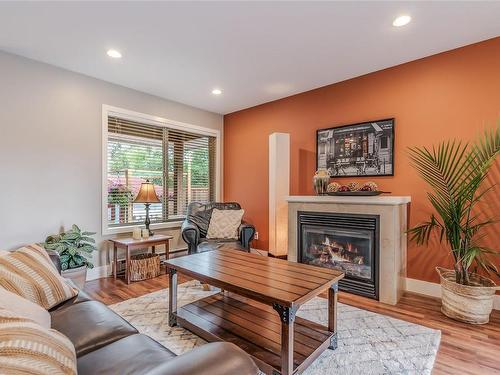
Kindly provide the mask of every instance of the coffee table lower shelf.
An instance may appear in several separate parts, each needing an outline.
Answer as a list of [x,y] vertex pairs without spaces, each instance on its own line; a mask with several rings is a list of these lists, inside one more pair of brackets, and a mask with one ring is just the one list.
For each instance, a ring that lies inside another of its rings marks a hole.
[[[237,295],[220,293],[183,306],[177,310],[177,323],[199,336],[210,342],[217,341],[225,341],[234,343],[252,356],[259,367],[266,374],[273,375],[281,373],[281,325],[279,317],[272,307]],[[296,316],[294,324],[294,373],[303,371],[308,366],[326,349],[330,346],[330,340],[333,335],[326,327]]]

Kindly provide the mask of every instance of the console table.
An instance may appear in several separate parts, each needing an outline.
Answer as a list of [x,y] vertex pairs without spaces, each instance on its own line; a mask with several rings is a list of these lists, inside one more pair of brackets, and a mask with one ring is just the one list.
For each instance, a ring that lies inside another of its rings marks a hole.
[[113,276],[115,280],[117,277],[117,252],[118,248],[124,249],[126,253],[125,261],[126,265],[125,275],[126,283],[130,285],[130,254],[132,250],[147,248],[152,247],[152,253],[155,253],[155,246],[165,245],[165,255],[166,259],[169,259],[169,243],[173,236],[156,234],[148,238],[138,240],[131,238],[119,238],[110,240],[113,244]]

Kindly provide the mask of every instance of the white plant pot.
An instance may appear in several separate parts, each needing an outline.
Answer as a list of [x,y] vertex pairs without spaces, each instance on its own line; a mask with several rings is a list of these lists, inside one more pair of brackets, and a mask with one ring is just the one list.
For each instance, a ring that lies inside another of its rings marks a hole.
[[76,285],[78,288],[82,289],[84,288],[87,274],[87,267],[85,266],[81,266],[81,267],[71,269],[63,270],[60,274],[65,278],[71,279]]
[[493,299],[495,295],[495,291],[499,288],[493,281],[485,277],[475,274],[470,274],[471,281],[473,281],[479,286],[468,286],[455,283],[455,271],[445,269],[437,266],[436,269],[439,274],[441,282],[442,302],[442,306],[441,311],[447,316],[456,320],[472,324],[485,324],[489,322],[489,318],[493,307]]

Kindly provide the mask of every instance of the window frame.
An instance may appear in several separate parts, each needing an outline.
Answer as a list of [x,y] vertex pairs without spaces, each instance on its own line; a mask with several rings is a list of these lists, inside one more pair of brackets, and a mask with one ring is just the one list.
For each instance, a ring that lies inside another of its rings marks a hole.
[[[108,226],[108,198],[107,194],[108,188],[108,164],[107,155],[108,133],[108,117],[112,116],[156,126],[164,127],[198,134],[208,136],[215,137],[216,141],[215,170],[215,194],[216,200],[220,200],[220,190],[221,174],[220,176],[221,147],[220,130],[177,121],[133,111],[104,104],[102,106],[102,139],[101,158],[102,164],[101,207],[101,225],[102,235],[106,235],[124,233],[131,233],[134,226],[130,225],[111,227]],[[150,226],[152,230],[170,228],[176,228],[180,227],[184,219],[157,223],[152,223]]]

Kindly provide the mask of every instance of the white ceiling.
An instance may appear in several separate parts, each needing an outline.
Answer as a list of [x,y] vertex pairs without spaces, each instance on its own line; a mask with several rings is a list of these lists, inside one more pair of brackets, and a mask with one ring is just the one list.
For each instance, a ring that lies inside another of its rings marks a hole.
[[[0,3],[0,49],[145,92],[219,113],[227,113],[301,92],[500,35],[500,2],[305,2],[104,2],[28,3],[22,2]],[[414,18],[409,25],[398,29],[392,26],[393,19],[404,12]],[[119,61],[110,59],[106,54],[108,48],[117,48],[124,57]],[[216,87],[223,89],[223,95],[213,96],[210,91]]]

